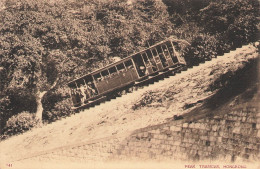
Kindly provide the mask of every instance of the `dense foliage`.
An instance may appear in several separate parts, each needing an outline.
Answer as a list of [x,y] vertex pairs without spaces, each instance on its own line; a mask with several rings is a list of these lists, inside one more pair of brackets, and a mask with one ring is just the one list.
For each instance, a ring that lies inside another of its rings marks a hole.
[[3,129],[3,136],[2,134],[1,138],[6,138],[6,137],[22,133],[29,130],[34,127],[39,125],[38,121],[34,119],[34,115],[28,112],[22,112],[22,113],[15,115],[8,119],[4,128]]
[[[228,51],[243,44],[257,40],[257,17],[259,4],[257,0],[177,0],[173,1],[169,0],[115,0],[111,1],[95,0],[61,0],[57,1],[47,0],[8,0],[0,5],[0,114],[0,128],[3,129],[7,124],[8,119],[24,111],[34,113],[38,110],[39,104],[38,99],[43,105],[43,112],[42,117],[45,122],[51,122],[73,113],[70,109],[71,103],[69,99],[69,92],[65,83],[103,65],[110,63],[114,57],[125,57],[167,37],[173,35],[188,41],[192,44],[185,57],[190,65],[197,64],[205,60]],[[41,99],[40,95],[42,91],[47,91]]]
[[223,54],[225,52],[258,39],[259,23],[257,19],[259,10],[259,2],[256,0],[221,0],[217,1],[213,0],[163,0],[168,7],[168,11],[172,20],[176,25],[175,33],[178,37],[186,39],[192,44],[192,48],[186,58],[191,65],[212,57]]

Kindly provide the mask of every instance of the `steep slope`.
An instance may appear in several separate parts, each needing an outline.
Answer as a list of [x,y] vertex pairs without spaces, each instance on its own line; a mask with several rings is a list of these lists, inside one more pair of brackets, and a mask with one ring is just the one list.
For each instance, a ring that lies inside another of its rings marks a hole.
[[[35,153],[73,144],[106,137],[117,134],[125,134],[126,136],[134,130],[152,125],[160,124],[172,119],[173,115],[184,115],[202,104],[208,98],[212,98],[209,100],[214,100],[214,96],[219,92],[227,87],[229,83],[229,79],[233,77],[238,70],[242,70],[246,66],[258,57],[257,49],[251,45],[248,45],[219,57],[193,68],[169,78],[139,90],[93,108],[86,110],[67,118],[51,124],[33,130],[21,135],[13,137],[0,143],[1,153],[0,159],[2,162],[18,160]],[[231,93],[230,98],[236,96],[236,93]],[[222,100],[217,96],[215,100]]]

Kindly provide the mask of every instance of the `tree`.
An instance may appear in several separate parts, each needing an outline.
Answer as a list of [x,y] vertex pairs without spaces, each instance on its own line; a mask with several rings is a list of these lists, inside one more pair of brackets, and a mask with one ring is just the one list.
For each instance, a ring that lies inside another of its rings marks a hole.
[[235,47],[239,46],[246,43],[256,40],[256,36],[258,32],[257,27],[257,19],[259,6],[259,2],[255,0],[222,0],[217,2],[212,1],[208,6],[200,10],[201,21],[206,32],[208,32],[212,34],[221,33],[226,37],[226,41],[229,41]]
[[[33,1],[19,1],[5,10],[1,11],[0,36],[0,46],[1,88],[1,95],[5,96],[1,101],[7,104],[3,110],[5,114],[5,119],[1,118],[1,123],[14,114],[24,111],[36,112],[35,118],[42,119],[42,99],[47,92],[54,89],[57,85],[62,83],[66,78],[65,74],[76,68],[76,64],[67,57],[66,53],[62,52],[61,49],[70,48],[73,40],[69,41],[66,35],[69,31],[63,31],[60,27],[71,28],[73,23],[61,21],[61,17],[66,18],[62,13],[62,8],[52,10],[55,6],[51,7],[47,5],[43,7],[44,3]],[[28,96],[29,92],[34,97],[36,107],[25,107],[26,110],[19,110],[15,109],[15,105],[20,102]],[[21,93],[28,93],[22,96],[20,91],[24,91]],[[16,99],[20,97],[20,101]],[[9,98],[10,95],[14,97]]]
[[[71,1],[60,0],[59,2],[48,0],[10,0],[5,3],[5,9],[1,11],[0,24],[0,55],[1,91],[0,95],[3,96],[0,100],[2,108],[1,111],[1,124],[3,125],[8,118],[23,111],[27,111],[35,114],[35,117],[41,120],[41,117],[54,119],[60,115],[67,115],[62,111],[68,111],[69,103],[68,98],[69,94],[68,90],[65,86],[68,81],[83,75],[102,65],[109,63],[113,57],[125,57],[147,46],[159,41],[170,35],[173,31],[165,5],[160,1],[155,0],[141,1],[133,1],[133,3],[127,3],[127,0],[123,1],[117,0],[110,2],[99,0],[93,0],[87,1],[83,0]],[[24,104],[24,100],[31,105]],[[54,116],[50,115],[53,111]]]

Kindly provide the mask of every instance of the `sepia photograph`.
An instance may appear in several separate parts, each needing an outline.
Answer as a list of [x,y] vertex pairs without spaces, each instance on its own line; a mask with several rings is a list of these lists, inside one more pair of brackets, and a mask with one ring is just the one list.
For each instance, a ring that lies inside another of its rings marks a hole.
[[0,0],[0,169],[188,169],[192,168],[221,169],[260,169],[260,61],[259,57],[260,43],[260,22],[259,0]]

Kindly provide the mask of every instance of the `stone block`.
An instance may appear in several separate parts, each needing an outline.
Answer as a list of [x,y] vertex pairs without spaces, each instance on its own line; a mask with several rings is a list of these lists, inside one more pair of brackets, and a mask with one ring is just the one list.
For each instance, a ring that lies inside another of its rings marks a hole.
[[257,117],[256,122],[258,124],[260,124],[260,117]]
[[173,153],[172,151],[167,151],[167,156],[170,156],[171,157]]
[[167,136],[162,134],[160,136],[159,134],[159,139],[163,140],[167,139]]
[[236,127],[241,126],[241,122],[240,121],[236,121],[234,125],[234,127]]
[[159,139],[160,134],[159,136],[159,134],[154,134],[153,138],[155,139]]
[[161,142],[159,139],[155,139],[153,142],[153,144],[159,145]]
[[[188,128],[186,128],[185,133],[189,133],[188,134],[192,132],[192,130]],[[184,128],[182,131],[183,133]]]
[[206,130],[198,130],[198,134],[201,135],[207,135],[208,133],[208,131]]
[[237,121],[241,121],[242,119],[242,117],[241,116],[237,116]]
[[223,131],[219,131],[218,134],[218,135],[222,137],[224,134],[224,132]]
[[198,150],[199,146],[198,148],[198,145],[194,144],[190,147],[193,148],[191,149]]
[[195,129],[200,129],[200,123],[195,123],[194,126]]
[[180,147],[180,150],[181,152],[185,152],[186,148],[184,147]]
[[168,130],[165,130],[164,133],[165,134],[169,137],[172,137],[173,134],[172,131]]
[[240,121],[245,122],[246,122],[247,118],[245,116],[241,118],[243,119]]
[[155,129],[157,130],[153,130],[153,133],[158,134],[160,133],[160,129]]
[[233,133],[240,134],[240,126],[236,127],[234,127],[234,129],[232,131]]
[[181,131],[182,128],[178,126],[171,126],[170,129],[171,131],[175,131],[176,132]]
[[188,128],[189,124],[187,123],[183,123],[183,128]]
[[216,141],[216,137],[212,136],[210,136],[209,139],[209,141],[214,142]]
[[217,131],[218,129],[218,125],[212,125],[212,131]]
[[225,125],[226,124],[226,120],[222,119],[224,120],[220,120],[220,125]]
[[199,129],[204,130],[205,130],[209,127],[204,123],[202,123],[201,122],[200,127]]
[[260,130],[260,123],[257,123],[256,125],[256,129],[259,130]]
[[171,145],[166,145],[166,150],[169,150],[170,151],[172,147]]
[[207,151],[210,152],[214,149],[210,146],[208,148],[207,146]]
[[170,126],[167,126],[162,129],[166,130],[170,130]]
[[189,138],[189,143],[195,143],[197,141],[193,138],[191,138],[190,140]]
[[236,121],[239,119],[238,116],[233,116],[233,120]]
[[256,112],[256,117],[259,118],[260,118],[260,112],[258,112],[257,114]]
[[175,146],[177,146],[181,145],[181,141],[176,141],[172,144]]
[[192,128],[190,129],[194,128],[195,124],[196,123],[191,123],[190,125],[189,123],[189,128]]
[[248,139],[250,143],[254,143],[254,144],[258,143],[258,141],[257,143],[258,139],[254,137],[249,137],[249,139]]
[[200,139],[203,140],[208,140],[208,136],[200,136]]

